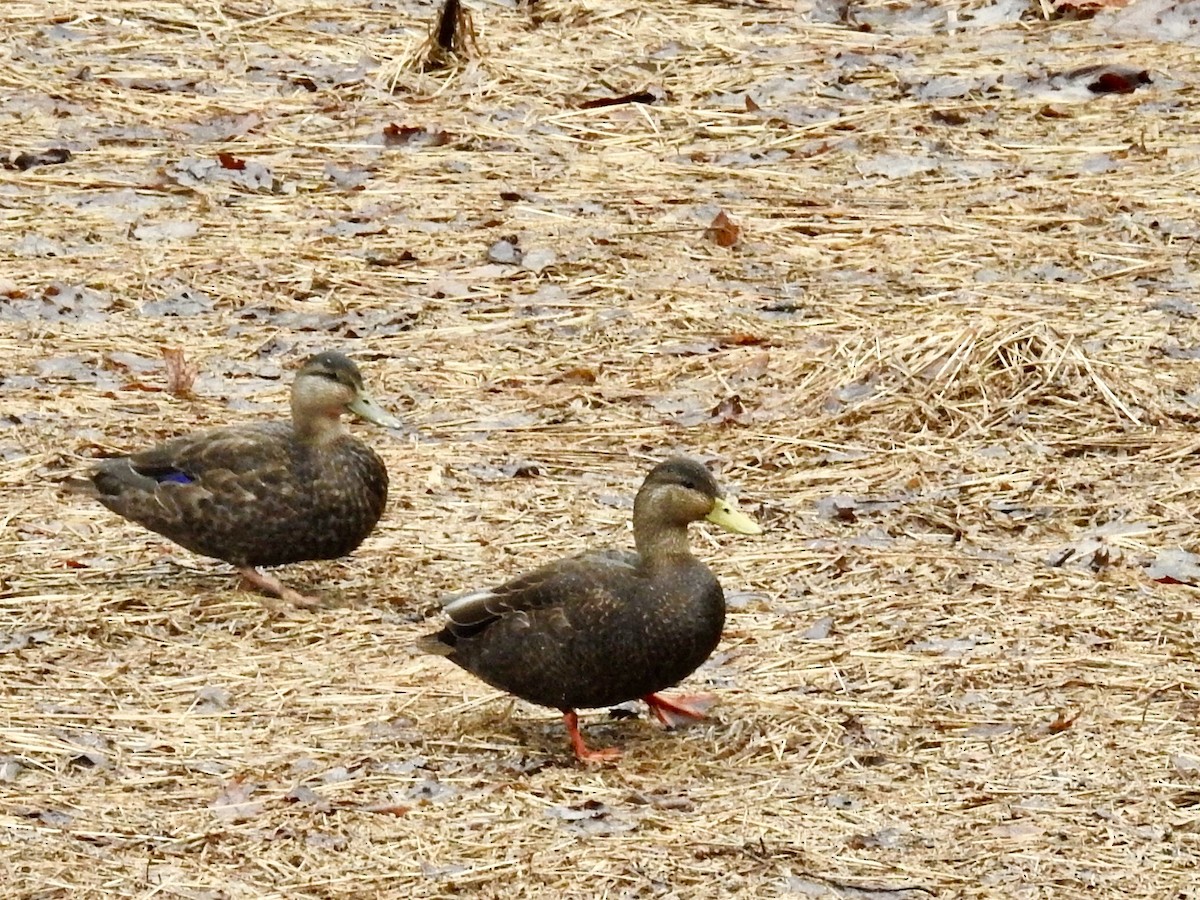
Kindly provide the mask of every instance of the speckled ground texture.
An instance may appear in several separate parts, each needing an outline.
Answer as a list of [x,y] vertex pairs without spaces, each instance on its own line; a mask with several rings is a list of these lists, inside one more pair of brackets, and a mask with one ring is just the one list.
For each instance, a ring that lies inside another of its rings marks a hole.
[[[1181,26],[1197,5],[1140,4],[1076,21],[1043,4],[634,3],[612,0],[469,4],[476,39],[467,59],[423,72],[434,7],[402,1],[13,3],[0,8],[0,125],[7,163],[0,176],[0,881],[11,898],[652,897],[1189,898],[1200,876],[1197,473],[1200,335],[1200,50]],[[676,732],[601,709],[582,716],[589,742],[626,750],[612,766],[577,766],[556,713],[512,701],[412,644],[435,625],[437,599],[589,547],[628,546],[631,497],[651,464],[675,451],[699,455],[767,530],[758,538],[694,528],[693,547],[724,583],[731,609],[722,646],[682,688],[719,697],[708,721]],[[194,556],[61,489],[92,460],[199,427],[284,415],[292,373],[308,353],[328,347],[354,356],[379,401],[407,423],[405,432],[353,426],[387,460],[393,493],[380,528],[348,559],[290,566],[276,574],[326,601],[318,611],[277,608],[239,587],[226,566]],[[178,349],[200,371],[191,397],[168,392],[163,350]]]

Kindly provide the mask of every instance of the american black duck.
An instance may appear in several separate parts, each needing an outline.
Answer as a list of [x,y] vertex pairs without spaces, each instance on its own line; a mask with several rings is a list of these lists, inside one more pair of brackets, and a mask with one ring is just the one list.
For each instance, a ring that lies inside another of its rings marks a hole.
[[90,491],[105,507],[199,554],[231,563],[251,586],[300,606],[314,606],[320,601],[289,588],[256,567],[339,557],[352,552],[374,528],[386,504],[388,479],[384,464],[374,451],[350,435],[340,417],[347,412],[384,427],[398,427],[400,422],[378,406],[366,390],[358,366],[341,353],[329,351],[310,357],[296,375],[291,394],[292,420],[229,426],[174,438],[147,450],[102,461],[89,473]]
[[608,706],[640,698],[665,725],[702,717],[708,698],[690,697],[667,699],[658,693],[678,683],[705,662],[720,640],[725,616],[724,592],[710,569],[689,552],[687,526],[703,518],[737,534],[759,534],[759,526],[724,497],[712,475],[698,461],[678,456],[656,466],[646,478],[635,498],[633,517],[635,551],[595,551],[555,561],[497,587],[474,591],[446,601],[447,626],[421,640],[422,649],[443,655],[486,682],[530,702],[561,710],[575,756],[582,761],[605,761],[619,756],[617,749],[588,749],[579,731],[576,709]]

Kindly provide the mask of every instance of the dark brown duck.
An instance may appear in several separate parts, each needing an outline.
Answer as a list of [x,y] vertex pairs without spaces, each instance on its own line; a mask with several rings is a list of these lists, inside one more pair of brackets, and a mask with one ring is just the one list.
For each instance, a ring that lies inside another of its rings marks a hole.
[[255,568],[308,560],[337,558],[353,551],[373,529],[386,505],[388,476],[379,455],[349,434],[340,416],[347,412],[384,427],[398,427],[399,421],[378,406],[365,389],[359,367],[339,352],[323,352],[308,359],[295,377],[291,395],[292,420],[225,427],[175,438],[143,451],[102,461],[90,472],[91,492],[108,508],[196,553],[229,562],[255,587],[300,606],[314,606],[318,600],[301,594]]
[[533,703],[562,710],[575,755],[583,761],[608,760],[620,754],[616,749],[589,750],[579,733],[576,709],[609,706],[640,697],[665,725],[703,716],[700,698],[665,699],[657,693],[676,684],[700,666],[718,645],[724,623],[725,605],[721,586],[710,570],[689,552],[687,526],[704,518],[732,532],[757,535],[762,529],[724,497],[707,468],[693,460],[677,456],[658,465],[648,474],[635,499],[633,521],[636,551],[590,552],[556,561],[494,588],[470,592],[446,602],[447,626],[420,642],[424,650],[440,654],[494,686]]

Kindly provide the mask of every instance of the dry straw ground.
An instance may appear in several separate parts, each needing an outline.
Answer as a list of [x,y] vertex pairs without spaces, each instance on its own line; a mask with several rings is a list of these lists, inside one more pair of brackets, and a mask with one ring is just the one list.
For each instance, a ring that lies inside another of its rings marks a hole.
[[[4,897],[835,897],[1194,897],[1200,870],[1197,589],[1155,580],[1146,562],[1197,545],[1197,216],[1200,161],[1197,47],[1123,34],[1116,18],[1051,22],[1036,3],[1016,21],[971,22],[971,6],[854,5],[863,29],[813,21],[805,4],[545,0],[532,8],[474,4],[479,59],[445,72],[421,73],[412,65],[433,7],[384,1],[4,3],[0,122],[12,153],[71,149],[66,163],[0,170],[3,246],[0,402],[0,874]],[[703,455],[769,529],[757,540],[696,530],[694,545],[727,585],[733,607],[721,650],[687,685],[721,695],[711,721],[676,733],[597,711],[585,717],[591,742],[626,747],[619,765],[581,769],[570,760],[557,714],[512,702],[412,646],[435,598],[593,544],[628,542],[629,499],[650,462],[676,449]],[[329,599],[319,612],[270,611],[217,564],[198,559],[58,489],[90,459],[191,428],[280,413],[295,362],[324,346],[355,354],[379,396],[413,427],[405,436],[360,430],[387,458],[394,496],[382,526],[351,559],[289,568],[290,580]],[[1095,62],[1149,67],[1155,82],[1127,95],[1044,97],[1021,81]],[[180,346],[203,371],[193,400],[164,394],[161,349]],[[719,247],[703,230],[721,208],[743,229],[737,247]],[[650,90],[658,102],[583,109],[585,101]],[[487,258],[506,235],[526,254],[522,267]]]

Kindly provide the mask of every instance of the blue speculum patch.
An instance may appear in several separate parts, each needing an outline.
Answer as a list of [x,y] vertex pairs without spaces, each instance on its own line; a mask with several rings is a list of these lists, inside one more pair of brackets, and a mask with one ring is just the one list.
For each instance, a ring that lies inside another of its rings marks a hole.
[[156,475],[156,480],[160,483],[166,483],[189,484],[195,480],[185,473],[178,471],[171,471]]

